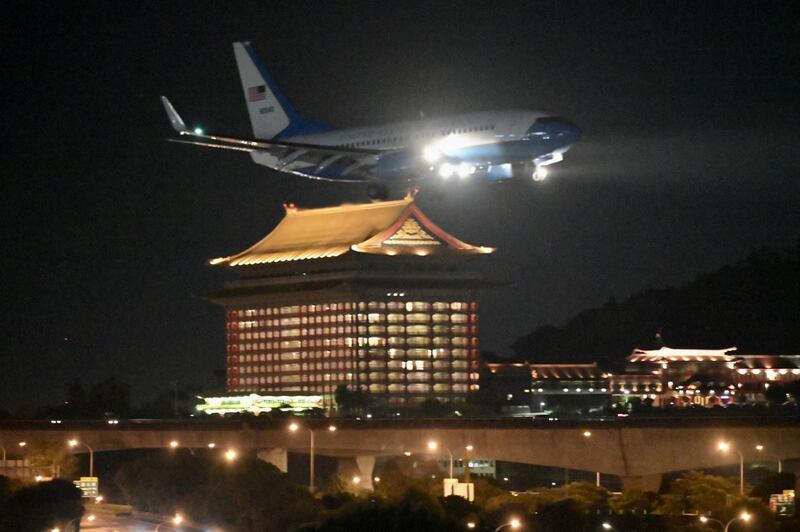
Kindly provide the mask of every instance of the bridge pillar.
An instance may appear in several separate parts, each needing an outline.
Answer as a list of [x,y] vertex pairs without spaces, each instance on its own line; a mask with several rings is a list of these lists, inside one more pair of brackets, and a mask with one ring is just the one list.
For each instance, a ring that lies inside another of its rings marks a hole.
[[653,475],[633,476],[622,476],[621,478],[624,491],[625,490],[637,489],[643,491],[658,492],[661,486],[663,475],[661,474],[651,474]]
[[[373,475],[375,463],[375,456],[369,455],[364,455],[360,456],[339,458],[338,463],[338,473],[348,485],[353,485],[353,488],[370,490],[374,489],[373,482]],[[359,481],[357,485],[351,483],[354,477],[358,477]]]
[[281,472],[286,473],[288,472],[288,453],[286,449],[280,448],[275,448],[271,449],[262,449],[257,452],[257,458],[273,465],[277,467]]

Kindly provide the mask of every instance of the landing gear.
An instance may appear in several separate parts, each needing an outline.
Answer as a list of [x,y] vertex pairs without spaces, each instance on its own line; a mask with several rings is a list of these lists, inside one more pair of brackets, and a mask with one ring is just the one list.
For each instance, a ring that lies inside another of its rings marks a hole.
[[369,198],[377,200],[387,200],[389,193],[388,189],[384,184],[372,182],[367,185],[367,193]]
[[543,180],[547,177],[548,171],[544,165],[537,165],[531,161],[527,161],[522,163],[514,163],[512,166],[512,174],[515,179],[531,179],[538,182]]

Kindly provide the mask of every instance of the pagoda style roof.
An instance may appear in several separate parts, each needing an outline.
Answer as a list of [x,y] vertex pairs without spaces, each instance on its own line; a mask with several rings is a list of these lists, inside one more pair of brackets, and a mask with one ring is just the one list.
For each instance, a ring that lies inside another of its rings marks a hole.
[[346,205],[313,209],[301,209],[291,205],[285,205],[285,216],[270,233],[254,245],[234,255],[212,259],[210,265],[242,266],[336,257],[343,255],[351,251],[370,254],[401,255],[479,254],[493,252],[494,248],[470,245],[452,236],[430,221],[416,206],[411,195],[399,200]]
[[657,350],[649,350],[635,349],[627,359],[631,363],[651,362],[655,363],[668,362],[696,362],[719,361],[730,362],[734,361],[737,357],[731,354],[737,350],[736,346],[722,349],[674,349],[667,347],[663,347]]
[[539,380],[584,380],[601,379],[603,375],[595,362],[590,364],[530,364],[532,378]]

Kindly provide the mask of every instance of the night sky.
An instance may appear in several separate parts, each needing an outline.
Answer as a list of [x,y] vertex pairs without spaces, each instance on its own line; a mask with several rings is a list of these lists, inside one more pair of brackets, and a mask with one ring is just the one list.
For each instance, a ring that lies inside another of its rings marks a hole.
[[441,200],[419,196],[419,205],[435,222],[465,241],[500,248],[485,270],[514,283],[483,298],[482,347],[508,355],[510,342],[541,324],[561,322],[577,311],[654,286],[681,284],[765,246],[780,248],[795,244],[800,233],[800,52],[797,21],[789,2],[265,2],[192,2],[20,3],[16,8],[4,3],[2,161],[2,329],[0,339],[0,409],[60,400],[69,381],[80,376],[86,384],[117,374],[132,385],[136,401],[148,399],[174,381],[211,385],[213,369],[223,368],[223,311],[200,297],[220,285],[227,275],[204,264],[207,259],[241,250],[266,234],[280,218],[282,201],[311,207],[366,199],[364,188],[307,182],[253,165],[248,156],[163,142],[172,133],[157,97],[166,93],[191,126],[247,137],[251,134],[231,47],[234,40],[251,40],[294,105],[305,115],[338,126],[354,126],[485,109],[524,108],[549,110],[581,126],[584,136],[545,182],[458,188]]

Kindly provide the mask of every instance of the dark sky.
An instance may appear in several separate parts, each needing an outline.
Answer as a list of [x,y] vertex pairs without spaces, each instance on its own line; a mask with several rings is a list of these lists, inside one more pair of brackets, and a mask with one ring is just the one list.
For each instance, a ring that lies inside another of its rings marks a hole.
[[182,383],[210,384],[212,371],[223,366],[222,311],[199,297],[220,285],[226,275],[205,265],[206,259],[240,250],[268,232],[279,219],[284,200],[310,207],[366,198],[362,188],[312,183],[257,167],[243,154],[218,152],[163,142],[171,132],[157,97],[167,93],[190,124],[247,137],[250,131],[231,47],[232,41],[251,39],[294,104],[307,116],[344,127],[485,109],[532,108],[562,114],[582,127],[585,135],[545,183],[457,189],[440,201],[419,196],[420,207],[437,223],[468,242],[499,247],[491,271],[516,283],[486,296],[482,317],[483,347],[508,354],[508,344],[537,325],[561,321],[614,295],[620,300],[645,287],[678,284],[740,258],[758,246],[790,246],[800,234],[800,58],[797,21],[789,2],[264,2],[194,2],[4,3],[3,23],[2,292],[3,311],[0,350],[0,408],[60,400],[69,381],[79,376],[89,383],[117,374],[132,384],[137,399],[146,399],[176,379]]

